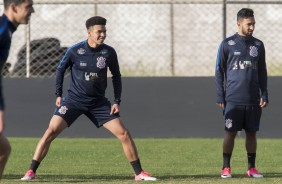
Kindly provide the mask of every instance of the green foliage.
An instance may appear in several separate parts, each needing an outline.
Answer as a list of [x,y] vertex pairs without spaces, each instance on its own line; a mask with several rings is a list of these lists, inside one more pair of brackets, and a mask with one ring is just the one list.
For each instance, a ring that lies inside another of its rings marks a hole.
[[[160,180],[153,182],[144,182],[148,183],[175,184],[184,184],[188,183],[199,184],[219,184],[224,183],[233,184],[244,183],[248,184],[253,183],[282,183],[282,159],[280,154],[282,146],[280,139],[258,139],[257,168],[263,173],[265,177],[261,179],[248,178],[245,176],[247,161],[244,145],[244,140],[239,137],[236,141],[231,164],[233,178],[229,179],[221,179],[219,174],[222,166],[222,139],[195,139],[189,138],[187,139],[135,139],[143,169],[150,172]],[[118,140],[114,139],[104,139],[58,138],[52,144],[48,154],[41,164],[37,172],[37,178],[31,183],[69,183],[122,184],[135,183],[133,179],[133,171],[129,163],[125,157],[121,146]],[[36,145],[39,139],[37,138],[9,138],[13,149],[1,183],[25,183],[19,180],[29,167]]]

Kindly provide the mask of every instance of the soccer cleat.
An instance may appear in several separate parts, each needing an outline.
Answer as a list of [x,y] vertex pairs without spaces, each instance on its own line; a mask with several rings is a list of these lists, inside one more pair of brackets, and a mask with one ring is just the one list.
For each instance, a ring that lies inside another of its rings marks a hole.
[[247,170],[247,176],[255,178],[263,178],[263,175],[259,173],[259,170],[258,172],[255,168],[251,168]]
[[139,180],[150,181],[155,181],[158,179],[156,178],[151,176],[148,172],[142,171],[140,174],[136,175],[135,176],[135,181],[141,181]]
[[35,179],[35,172],[34,174],[33,169],[32,171],[31,169],[27,171],[25,175],[21,178],[21,180],[26,181],[32,180]]
[[221,178],[231,178],[232,177],[231,174],[231,168],[226,167],[222,169],[221,174]]

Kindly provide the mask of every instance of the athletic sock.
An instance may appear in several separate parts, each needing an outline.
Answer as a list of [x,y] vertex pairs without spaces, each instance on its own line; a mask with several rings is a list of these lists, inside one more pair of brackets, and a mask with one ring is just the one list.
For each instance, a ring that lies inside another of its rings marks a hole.
[[139,159],[136,160],[131,162],[130,162],[136,175],[140,174],[142,171],[142,169],[141,164]]
[[35,174],[36,172],[36,171],[40,164],[41,163],[35,160],[32,160],[32,162],[30,167],[31,171],[32,169]]
[[247,153],[248,161],[248,169],[252,168],[256,168],[255,167],[256,153]]
[[230,168],[230,164],[231,156],[232,154],[227,153],[223,153],[223,168]]

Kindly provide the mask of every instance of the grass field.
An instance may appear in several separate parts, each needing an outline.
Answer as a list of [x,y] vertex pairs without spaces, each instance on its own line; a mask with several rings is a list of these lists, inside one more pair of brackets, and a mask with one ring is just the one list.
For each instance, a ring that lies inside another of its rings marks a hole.
[[[171,184],[185,184],[189,183],[196,184],[221,184],[226,183],[230,184],[253,183],[282,183],[282,159],[281,155],[282,145],[282,140],[278,139],[258,139],[257,168],[266,176],[261,179],[248,178],[245,176],[247,161],[244,145],[244,140],[241,138],[237,138],[231,163],[233,178],[229,179],[221,179],[219,174],[222,166],[222,139],[135,139],[139,151],[139,155],[142,163],[143,169],[150,172],[160,180],[153,182],[146,182],[144,183]],[[37,178],[31,183],[56,183],[60,184],[67,183],[123,184],[136,183],[133,179],[133,170],[124,155],[119,142],[115,139],[92,139],[58,138],[53,143],[47,156],[40,166],[37,172]],[[13,149],[1,183],[25,183],[19,180],[29,167],[38,138],[9,138]]]

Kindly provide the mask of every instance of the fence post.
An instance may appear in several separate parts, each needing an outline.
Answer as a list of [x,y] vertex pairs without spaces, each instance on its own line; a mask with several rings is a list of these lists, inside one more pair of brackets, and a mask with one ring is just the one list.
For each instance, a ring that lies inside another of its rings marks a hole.
[[227,12],[226,8],[227,10],[226,4],[227,6],[227,0],[223,0],[223,39],[227,38],[226,37],[226,28],[227,30],[226,26],[227,22],[226,24],[227,17],[226,19],[226,10]]
[[26,26],[25,33],[26,31],[26,78],[29,78],[30,76],[30,20],[29,22]]
[[171,2],[170,5],[170,30],[171,28],[170,32],[171,34],[170,33],[171,39],[171,61],[170,65],[171,69],[171,75],[174,76],[175,76],[174,61],[174,18],[173,20],[174,14],[174,9],[173,2]]

